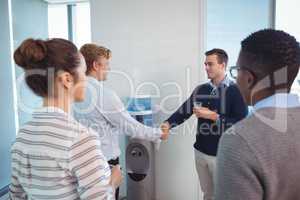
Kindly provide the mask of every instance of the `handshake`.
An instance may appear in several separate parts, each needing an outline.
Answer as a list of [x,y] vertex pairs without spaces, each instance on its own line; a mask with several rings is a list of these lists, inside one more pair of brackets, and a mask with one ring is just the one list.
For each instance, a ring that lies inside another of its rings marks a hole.
[[162,132],[161,138],[159,139],[163,140],[167,140],[169,136],[170,128],[171,128],[169,123],[167,122],[165,122],[161,124],[160,128]]
[[[193,112],[197,118],[210,119],[208,120],[217,121],[219,119],[219,115],[216,110],[213,111],[205,107],[198,106],[193,108]],[[160,126],[161,132],[162,130],[161,140],[167,140],[169,135],[169,132],[171,127],[169,123],[167,122],[163,122]]]

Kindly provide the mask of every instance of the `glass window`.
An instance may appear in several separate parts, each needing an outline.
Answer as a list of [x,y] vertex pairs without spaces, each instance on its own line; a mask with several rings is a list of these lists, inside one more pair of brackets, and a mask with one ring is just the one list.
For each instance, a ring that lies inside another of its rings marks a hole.
[[88,2],[83,2],[85,3],[80,3],[76,4],[75,11],[75,33],[76,31],[75,38],[75,44],[80,48],[83,44],[92,42],[91,41],[91,36],[90,9],[90,3]]
[[[48,26],[49,38],[54,38],[54,37],[58,38],[71,39],[76,44],[79,49],[83,44],[91,42],[91,36],[90,13],[90,2],[83,2],[81,3],[72,4],[72,9],[68,9],[68,4],[49,4],[48,9]],[[72,34],[72,38],[69,38],[69,31],[73,31]],[[69,16],[72,15],[72,20],[69,21]],[[71,11],[73,13],[67,13]],[[69,30],[70,27],[73,30]]]
[[209,50],[213,48],[219,48],[223,49],[227,52],[229,57],[229,61],[228,66],[236,65],[236,63],[240,48],[240,42],[251,33],[260,29],[264,28],[268,28],[270,23],[269,18],[271,10],[270,4],[271,0],[253,0],[249,1],[241,0],[231,0],[230,2],[222,0],[207,0],[207,31],[206,35],[207,39],[206,49]]
[[[289,0],[287,4],[287,0],[276,0],[276,15],[275,23],[276,29],[283,30],[296,37],[297,40],[300,41],[300,26],[298,26],[298,24],[300,17],[300,12],[298,11],[300,6],[300,1],[298,0]],[[292,86],[292,92],[295,93],[300,94],[300,73],[298,73],[298,75]]]
[[65,4],[49,4],[48,9],[48,30],[49,38],[61,38],[68,39],[68,20],[67,5]]

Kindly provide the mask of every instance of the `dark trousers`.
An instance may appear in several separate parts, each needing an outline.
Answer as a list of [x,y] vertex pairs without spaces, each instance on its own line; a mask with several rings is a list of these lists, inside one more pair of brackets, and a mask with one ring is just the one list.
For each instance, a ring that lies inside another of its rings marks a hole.
[[[113,165],[114,166],[119,164],[119,158],[115,158],[117,159],[112,159],[108,161],[109,165]],[[119,198],[119,188],[117,188],[115,194],[115,199],[118,200]]]

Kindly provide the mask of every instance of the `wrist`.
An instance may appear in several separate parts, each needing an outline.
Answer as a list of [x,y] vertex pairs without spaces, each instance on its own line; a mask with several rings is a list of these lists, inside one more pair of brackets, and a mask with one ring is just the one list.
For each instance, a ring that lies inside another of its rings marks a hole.
[[212,114],[211,120],[216,121],[219,119],[219,114],[215,112]]
[[115,184],[112,179],[111,177],[110,183],[110,187],[111,185],[112,190],[115,190],[116,186],[115,188]]

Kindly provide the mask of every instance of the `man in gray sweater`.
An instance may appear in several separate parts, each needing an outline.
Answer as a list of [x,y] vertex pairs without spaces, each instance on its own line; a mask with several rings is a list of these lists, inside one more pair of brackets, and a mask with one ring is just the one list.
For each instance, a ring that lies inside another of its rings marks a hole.
[[247,118],[241,121],[228,130],[221,138],[219,149],[217,156],[217,173],[216,200],[300,200],[300,105],[298,96],[290,93],[291,86],[298,73],[300,62],[300,51],[299,44],[295,38],[284,32],[269,29],[265,29],[252,34],[242,41],[240,54],[237,62],[237,66],[231,68],[231,73],[237,75],[237,83],[246,103],[254,106],[254,112]]

